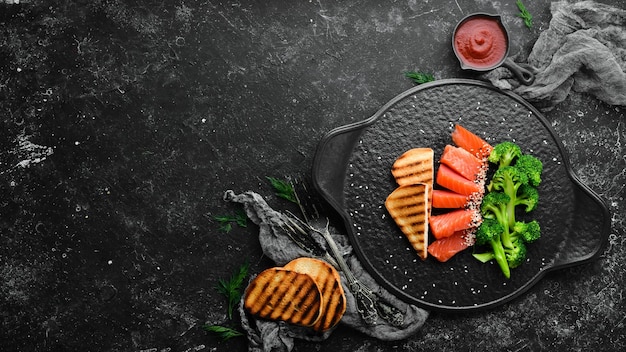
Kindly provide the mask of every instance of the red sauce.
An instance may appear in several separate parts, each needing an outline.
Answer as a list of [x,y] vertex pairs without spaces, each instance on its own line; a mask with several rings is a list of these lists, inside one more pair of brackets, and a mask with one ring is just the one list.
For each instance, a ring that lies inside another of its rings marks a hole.
[[488,69],[500,63],[505,57],[507,53],[507,36],[505,31],[498,19],[485,16],[478,16],[480,17],[471,18],[463,22],[458,26],[454,35],[454,43],[457,54],[463,63],[471,68],[482,69]]

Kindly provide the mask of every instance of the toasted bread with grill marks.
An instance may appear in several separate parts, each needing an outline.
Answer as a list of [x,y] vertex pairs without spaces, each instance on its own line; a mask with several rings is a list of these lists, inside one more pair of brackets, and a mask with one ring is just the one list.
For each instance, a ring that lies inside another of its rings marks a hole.
[[311,276],[282,268],[274,267],[263,271],[251,281],[246,290],[244,298],[244,307],[252,314],[261,318],[272,320],[280,320],[300,326],[312,326],[319,320],[322,310],[322,294],[317,284]]
[[385,204],[388,212],[405,235],[414,249],[422,260],[426,259],[428,254],[427,250],[428,244],[428,226],[429,208],[428,195],[431,187],[427,184],[423,183],[401,185],[393,191],[386,199]]
[[335,326],[341,319],[346,309],[347,303],[343,287],[341,286],[339,273],[333,266],[322,260],[305,257],[292,260],[282,268],[300,273],[310,275],[319,287],[322,297],[322,313],[319,320],[313,326],[314,330],[323,332]]
[[396,181],[400,186],[408,184],[425,183],[431,185],[433,184],[434,174],[434,152],[432,148],[414,148],[408,150],[398,157],[393,164],[391,171]]
[[406,185],[424,183],[429,186],[428,200],[429,212],[431,211],[430,206],[432,199],[432,193],[434,181],[434,152],[432,148],[414,148],[406,151],[396,159],[392,166],[391,172],[397,184],[401,186]]

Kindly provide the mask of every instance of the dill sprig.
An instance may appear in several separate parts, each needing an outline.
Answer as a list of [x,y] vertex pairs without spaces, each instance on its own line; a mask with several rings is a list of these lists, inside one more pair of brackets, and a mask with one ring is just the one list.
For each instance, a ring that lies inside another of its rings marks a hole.
[[244,334],[232,328],[218,325],[208,325],[206,324],[202,326],[204,330],[217,334],[221,339],[225,341],[231,338],[242,336]]
[[430,74],[421,72],[412,71],[409,71],[405,72],[405,77],[412,79],[414,83],[419,84],[430,82],[435,80],[434,76]]
[[220,279],[217,286],[217,290],[221,293],[227,298],[228,302],[228,315],[231,320],[236,306],[241,298],[242,294],[241,290],[242,286],[244,280],[248,274],[249,264],[246,262],[239,267],[237,271],[234,272],[228,280]]
[[532,15],[528,12],[521,0],[517,0],[516,3],[518,8],[520,12],[518,15],[518,17],[522,18],[526,27],[530,29],[531,28],[533,24],[532,19],[533,19]]
[[272,177],[266,177],[269,181],[274,189],[276,193],[275,193],[278,197],[283,198],[289,201],[294,203],[298,203],[294,190],[293,186],[290,182],[282,180]]
[[239,226],[244,228],[247,227],[247,217],[245,211],[239,208],[234,215],[230,215],[214,216],[214,220],[216,220],[220,225],[219,230],[227,233],[232,230],[232,223],[236,223]]

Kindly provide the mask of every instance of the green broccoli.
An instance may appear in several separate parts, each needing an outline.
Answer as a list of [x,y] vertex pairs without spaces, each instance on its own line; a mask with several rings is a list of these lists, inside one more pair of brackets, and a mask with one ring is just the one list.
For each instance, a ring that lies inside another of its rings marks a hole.
[[[507,247],[504,248],[505,255],[509,268],[515,268],[522,264],[526,258],[527,249],[525,243],[522,241],[513,241],[513,246],[509,248]],[[510,278],[505,272],[505,277]]]
[[541,182],[541,174],[543,170],[543,165],[541,161],[532,155],[522,154],[519,146],[512,142],[502,142],[494,147],[489,157],[490,162],[498,166],[486,187],[488,192],[484,195],[480,207],[483,222],[476,231],[476,245],[489,245],[492,249],[484,253],[476,253],[472,255],[481,262],[485,262],[495,259],[506,278],[510,278],[510,269],[519,266],[525,261],[527,252],[526,243],[530,243],[540,238],[540,228],[537,221],[524,222],[516,220],[516,208],[521,205],[526,213],[536,210],[539,199],[537,187]]
[[504,141],[494,146],[488,158],[489,162],[496,164],[500,167],[511,165],[515,159],[522,155],[520,147],[516,144],[512,142],[508,141]]
[[502,244],[501,239],[501,235],[504,230],[504,228],[498,220],[487,218],[486,217],[476,231],[476,245],[490,245],[490,250],[483,253],[474,253],[473,256],[480,261],[484,263],[489,261],[495,259],[505,277],[510,278],[510,272],[509,265],[507,261],[505,249]]
[[541,176],[543,169],[543,163],[537,158],[532,155],[528,154],[523,154],[519,156],[515,163],[515,167],[525,174],[528,179],[529,184],[535,187],[539,186],[541,182]]
[[526,213],[530,212],[536,209],[539,199],[539,193],[536,187],[529,184],[524,184],[519,187],[514,202],[515,206],[523,206]]
[[529,222],[525,222],[519,221],[515,222],[512,233],[510,235],[513,240],[520,240],[526,243],[531,243],[537,240],[541,235],[541,229],[539,224],[537,220],[533,220]]
[[[491,245],[492,251],[475,255],[474,257],[483,262],[495,259],[506,278],[510,278],[510,269],[519,266],[525,259],[526,247],[515,238],[511,236],[508,218],[508,209],[511,202],[510,198],[507,194],[502,192],[492,191],[485,195],[481,203],[481,214],[483,217],[483,222],[476,231],[476,242],[478,245],[487,244]],[[495,232],[499,236],[494,236]]]
[[510,197],[515,196],[519,187],[524,184],[528,184],[528,179],[525,173],[522,172],[514,166],[504,166],[499,168],[498,168],[492,177],[490,182],[487,186],[487,188],[490,192],[495,190],[498,191],[502,191]]
[[475,235],[476,237],[476,245],[484,245],[491,244],[493,240],[499,241],[504,228],[497,219],[484,219],[483,221],[477,230]]
[[509,196],[506,193],[493,191],[485,194],[480,205],[481,215],[486,219],[493,219],[497,220],[502,224],[508,224],[507,211],[507,206],[511,200]]
[[507,260],[510,268],[514,268],[522,264],[526,258],[527,248],[525,243],[531,243],[537,240],[541,235],[539,223],[535,220],[528,222],[516,221],[510,233],[510,239],[513,245],[512,247],[506,247],[504,248]]
[[507,195],[510,199],[506,206],[506,217],[505,217],[509,227],[512,227],[515,221],[515,207],[517,203],[517,199],[518,189],[528,182],[526,175],[513,166],[505,166],[497,169],[487,187],[490,192],[500,191]]

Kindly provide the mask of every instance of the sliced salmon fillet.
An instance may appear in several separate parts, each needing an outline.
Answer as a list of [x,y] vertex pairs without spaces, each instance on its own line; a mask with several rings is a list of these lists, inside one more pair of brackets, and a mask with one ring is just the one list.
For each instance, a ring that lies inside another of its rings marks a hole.
[[446,165],[444,164],[440,164],[437,172],[436,183],[441,186],[451,191],[468,196],[477,193],[483,193],[484,189],[482,185],[478,183],[469,180]]
[[477,226],[480,219],[480,214],[478,210],[472,209],[459,209],[442,214],[429,216],[429,229],[433,236],[437,239],[448,237],[456,232]]
[[432,193],[432,206],[435,208],[461,208],[465,207],[468,203],[468,196],[451,191],[447,190],[435,189]]
[[473,245],[473,241],[469,237],[465,230],[463,230],[454,232],[451,236],[439,239],[431,243],[428,248],[428,253],[439,261],[441,262],[445,262],[458,253]]
[[489,156],[493,147],[488,143],[477,135],[458,124],[456,124],[454,129],[451,134],[452,140],[455,145],[466,150],[475,156],[482,160]]
[[475,182],[483,167],[486,164],[468,151],[462,148],[450,145],[446,145],[440,158],[440,162],[446,165],[467,179]]

